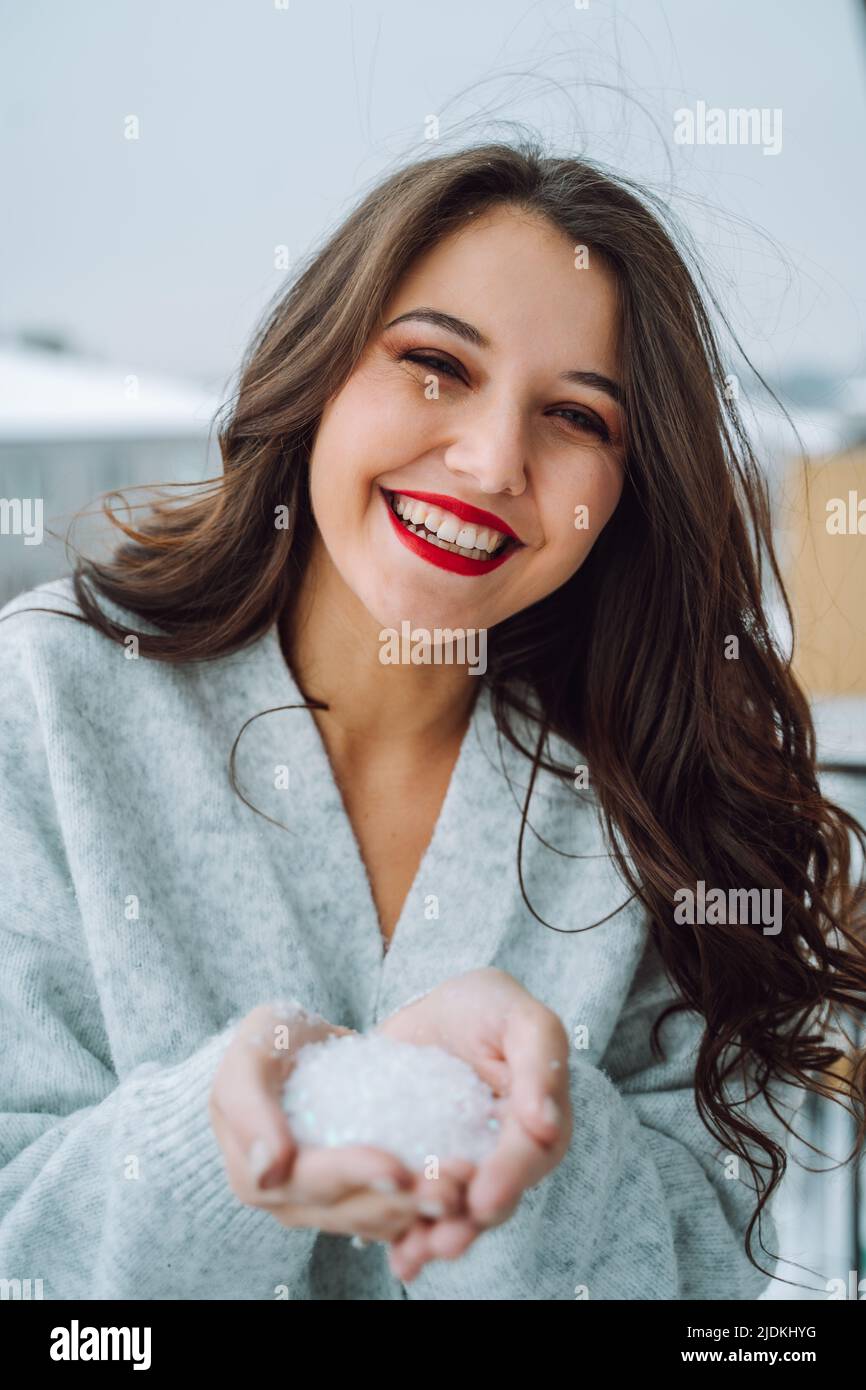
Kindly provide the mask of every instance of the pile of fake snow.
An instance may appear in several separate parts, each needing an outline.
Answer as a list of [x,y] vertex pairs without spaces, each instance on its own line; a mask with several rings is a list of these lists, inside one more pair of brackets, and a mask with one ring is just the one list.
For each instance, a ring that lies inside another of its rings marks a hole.
[[409,1044],[382,1035],[337,1036],[303,1047],[284,1089],[283,1103],[294,1136],[300,1144],[334,1147],[368,1145],[396,1154],[412,1171],[420,1171],[428,1158],[462,1158],[478,1164],[495,1148],[500,1126],[498,1114],[501,1103],[467,1063],[438,1047]]

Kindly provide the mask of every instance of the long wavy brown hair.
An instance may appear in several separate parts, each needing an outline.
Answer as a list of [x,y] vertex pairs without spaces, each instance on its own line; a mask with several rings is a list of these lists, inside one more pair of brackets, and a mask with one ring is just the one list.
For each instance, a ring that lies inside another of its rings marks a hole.
[[[793,620],[773,549],[768,489],[725,381],[715,300],[659,198],[580,159],[551,157],[532,139],[421,158],[380,181],[299,272],[265,316],[247,351],[218,436],[225,471],[190,496],[156,499],[139,527],[105,510],[124,536],[109,561],[78,560],[73,581],[83,620],[120,643],[130,634],[101,611],[100,594],[159,628],[138,633],[141,655],[170,662],[206,660],[243,648],[289,611],[298,593],[315,526],[308,494],[308,461],[323,406],[348,378],[401,278],[417,256],[483,210],[508,203],[540,214],[611,266],[618,284],[626,475],[620,504],[581,568],[557,591],[498,626],[487,673],[498,729],[533,761],[516,850],[519,867],[532,787],[541,766],[571,781],[575,770],[551,759],[551,733],[583,751],[610,848],[624,879],[641,903],[678,998],[654,1023],[652,1044],[670,1011],[694,1009],[707,1021],[694,1073],[697,1107],[710,1133],[749,1166],[759,1199],[744,1239],[750,1261],[754,1226],[786,1167],[785,1148],[742,1116],[726,1089],[735,1074],[766,1098],[776,1080],[838,1100],[858,1118],[854,1155],[863,1147],[866,1056],[855,1039],[866,996],[863,883],[850,883],[855,838],[864,849],[864,828],[821,793],[809,705],[767,621],[763,581],[769,571]],[[674,894],[700,880],[725,890],[749,887],[781,891],[784,923],[775,936],[750,923],[685,926],[674,920]],[[526,689],[541,712],[533,747],[524,747],[512,719],[529,713]],[[274,527],[275,508],[287,507],[288,527]],[[727,660],[729,637],[739,639],[739,660]]]

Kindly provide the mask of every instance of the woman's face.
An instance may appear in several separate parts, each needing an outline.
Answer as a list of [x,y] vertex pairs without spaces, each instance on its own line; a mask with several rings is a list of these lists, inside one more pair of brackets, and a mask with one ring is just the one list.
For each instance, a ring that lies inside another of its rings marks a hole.
[[325,405],[311,459],[311,502],[320,535],[317,559],[330,564],[379,625],[488,629],[557,589],[579,568],[617,505],[623,485],[621,409],[616,400],[618,375],[615,280],[595,256],[580,252],[563,233],[537,216],[509,207],[483,213],[419,258],[404,277],[385,310],[384,329],[372,338],[347,383]]

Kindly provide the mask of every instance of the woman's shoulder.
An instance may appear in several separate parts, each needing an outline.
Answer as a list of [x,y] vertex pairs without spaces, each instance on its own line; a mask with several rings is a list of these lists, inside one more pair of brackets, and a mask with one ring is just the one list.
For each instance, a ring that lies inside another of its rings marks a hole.
[[[77,693],[98,691],[107,700],[112,684],[111,674],[127,664],[122,658],[135,649],[100,632],[88,619],[78,598],[72,574],[24,590],[0,608],[0,702],[7,707],[29,691],[38,708],[42,706],[42,694],[60,691],[74,699]],[[100,597],[98,608],[109,618],[122,627],[129,626],[131,638],[138,631],[147,630],[148,624],[119,606]]]
[[[84,620],[84,613],[79,599],[74,574],[67,574],[23,591],[6,602],[0,609],[0,623],[14,615],[16,621],[0,629],[5,634],[19,633],[27,640],[41,640],[47,630],[61,630],[57,625],[46,625],[44,618],[46,612],[59,612],[65,616],[71,615],[79,620],[73,625],[80,630],[96,630]],[[93,591],[92,586],[87,586],[86,591],[96,607],[108,618],[122,625],[129,625],[131,630],[159,632],[159,629],[128,609]],[[62,624],[63,631],[69,631],[70,623]]]
[[[256,712],[290,701],[295,690],[279,649],[279,638],[274,625],[241,649],[200,659],[167,657],[143,650],[142,635],[164,635],[167,630],[85,585],[80,600],[72,575],[22,591],[0,609],[0,736],[28,738],[27,726],[42,726],[42,740],[56,748],[73,749],[87,740],[105,758],[125,740],[138,740],[143,732],[173,749],[174,731],[240,725]],[[106,618],[111,631],[104,631],[87,610],[91,600],[98,618]]]
[[42,656],[62,661],[74,655],[75,651],[98,635],[86,619],[76,594],[72,575],[67,575],[20,592],[0,608],[0,665],[5,667],[19,655]]
[[[6,680],[21,674],[23,670],[33,671],[33,661],[43,655],[55,654],[55,659],[61,659],[79,644],[85,625],[80,607],[76,599],[71,575],[20,592],[0,608],[0,679]],[[54,617],[59,611],[64,617]]]

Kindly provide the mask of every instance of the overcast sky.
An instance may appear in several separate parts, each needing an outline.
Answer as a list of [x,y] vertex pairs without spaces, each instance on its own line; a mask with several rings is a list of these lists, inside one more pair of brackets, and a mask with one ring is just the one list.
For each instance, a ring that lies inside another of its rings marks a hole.
[[[654,183],[690,219],[747,350],[771,374],[802,367],[848,375],[864,371],[866,176],[866,26],[857,0],[592,0],[581,10],[570,0],[417,0],[204,0],[3,1],[0,88],[3,118],[0,332],[25,328],[66,333],[86,351],[138,366],[169,370],[220,387],[234,369],[252,326],[287,272],[274,268],[274,247],[285,243],[294,257],[308,252],[370,182],[406,155],[425,152],[424,119],[438,114],[443,148],[460,142],[461,122],[478,113],[530,123],[541,135]],[[766,155],[760,145],[676,145],[673,112],[701,102],[709,107],[781,110],[781,151]],[[141,123],[139,140],[124,139],[124,121],[132,114]]]

